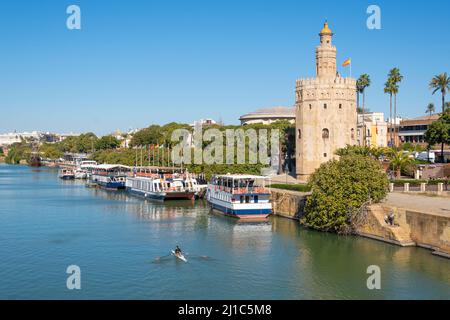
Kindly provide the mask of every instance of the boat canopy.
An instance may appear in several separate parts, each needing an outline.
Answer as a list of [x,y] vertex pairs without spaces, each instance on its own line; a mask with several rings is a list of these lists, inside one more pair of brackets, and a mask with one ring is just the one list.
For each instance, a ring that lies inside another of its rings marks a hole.
[[216,178],[222,178],[233,179],[237,180],[238,179],[266,179],[266,177],[262,176],[253,175],[237,174],[229,174],[225,175],[215,175]]
[[93,166],[93,168],[97,170],[114,171],[130,171],[130,167],[128,166],[116,164],[100,164],[102,165]]

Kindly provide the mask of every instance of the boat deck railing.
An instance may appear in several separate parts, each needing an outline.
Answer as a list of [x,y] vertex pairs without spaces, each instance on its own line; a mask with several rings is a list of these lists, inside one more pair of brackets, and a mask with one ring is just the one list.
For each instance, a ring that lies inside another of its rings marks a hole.
[[267,194],[269,193],[269,189],[264,187],[259,186],[249,187],[235,187],[231,188],[231,187],[220,186],[216,186],[214,187],[216,191],[222,191],[233,194]]

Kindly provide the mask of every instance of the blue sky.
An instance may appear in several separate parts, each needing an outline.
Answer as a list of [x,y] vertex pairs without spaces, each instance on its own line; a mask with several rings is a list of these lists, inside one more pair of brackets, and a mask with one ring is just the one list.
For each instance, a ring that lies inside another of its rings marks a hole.
[[[399,114],[406,117],[423,115],[428,103],[433,102],[440,109],[439,96],[432,96],[427,84],[433,75],[450,70],[450,47],[448,21],[450,1],[366,1],[362,0],[344,1],[243,1],[228,0],[188,1],[100,0],[39,0],[2,0],[0,6],[0,132],[30,130],[65,132],[93,131],[99,134],[173,121],[187,122],[206,117],[237,124],[239,116],[258,108],[279,105],[294,105],[295,79],[314,76],[315,47],[318,43],[318,34],[326,18],[335,34],[334,43],[337,47],[339,65],[347,58],[352,58],[352,76],[368,73],[373,81],[367,92],[367,105],[373,111],[389,112],[389,100],[382,90],[389,68],[399,67],[404,77],[398,98]],[[66,29],[66,8],[72,4],[80,5],[82,15],[82,30]],[[382,30],[370,30],[366,28],[367,8],[372,3],[381,7]],[[349,71],[339,67],[344,75]]]

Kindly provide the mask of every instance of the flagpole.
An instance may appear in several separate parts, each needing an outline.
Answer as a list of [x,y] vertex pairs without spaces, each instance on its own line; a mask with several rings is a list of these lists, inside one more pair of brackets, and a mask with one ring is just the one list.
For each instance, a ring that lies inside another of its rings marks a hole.
[[352,76],[352,60],[350,60],[350,79]]

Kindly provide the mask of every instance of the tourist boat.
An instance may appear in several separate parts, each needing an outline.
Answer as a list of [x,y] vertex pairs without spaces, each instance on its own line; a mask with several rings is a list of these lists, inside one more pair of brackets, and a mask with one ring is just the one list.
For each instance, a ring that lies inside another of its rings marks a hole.
[[265,218],[272,213],[272,205],[269,200],[270,196],[270,192],[265,186],[265,178],[261,176],[247,175],[232,175],[218,175],[213,177],[208,185],[207,193],[206,197],[212,208],[226,215],[242,219],[258,219]]
[[128,176],[126,180],[126,188],[129,193],[140,196],[145,198],[157,200],[193,200],[197,191],[196,186],[196,180],[191,178],[187,179],[182,176],[184,175],[173,173],[168,173],[157,168],[145,167],[138,167],[140,168],[135,168],[133,174]]
[[91,175],[89,179],[91,184],[93,183],[101,187],[108,189],[125,189],[126,180],[127,174],[130,170],[130,167],[122,165],[108,164],[104,164],[93,167]]
[[80,166],[79,164],[80,169],[87,170],[95,168],[97,166],[97,162],[92,160],[83,160],[85,161],[81,161]]
[[82,169],[76,169],[74,173],[75,175],[75,179],[86,179],[87,177],[87,171]]
[[64,180],[68,180],[75,179],[75,173],[73,169],[72,168],[68,168],[64,167],[59,170],[59,175],[58,173],[59,178],[63,179]]

